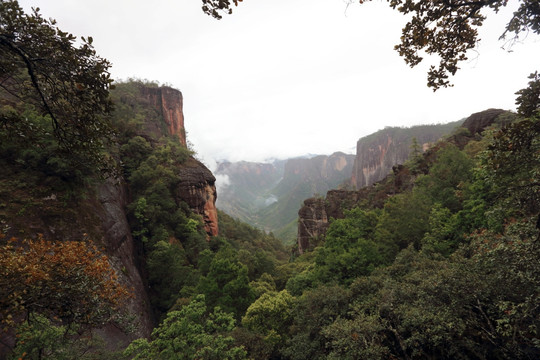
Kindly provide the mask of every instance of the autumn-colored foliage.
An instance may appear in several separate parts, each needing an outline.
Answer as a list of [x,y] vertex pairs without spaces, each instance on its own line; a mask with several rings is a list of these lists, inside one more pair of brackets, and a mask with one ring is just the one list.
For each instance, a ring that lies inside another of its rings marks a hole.
[[4,329],[12,327],[18,322],[27,320],[36,313],[65,324],[76,323],[82,325],[99,326],[114,319],[120,306],[129,296],[129,291],[119,283],[117,276],[108,259],[94,244],[88,241],[77,242],[73,241],[48,241],[39,234],[36,240],[27,239],[21,240],[13,238],[0,247],[0,321]]

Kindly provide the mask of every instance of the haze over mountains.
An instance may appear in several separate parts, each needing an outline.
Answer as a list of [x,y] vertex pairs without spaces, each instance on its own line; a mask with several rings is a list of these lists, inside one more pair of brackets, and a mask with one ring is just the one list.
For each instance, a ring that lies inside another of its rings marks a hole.
[[413,137],[422,151],[461,124],[463,119],[446,124],[424,125],[407,128],[397,127],[388,127],[358,140],[356,155],[339,152],[328,155],[307,156],[263,163],[242,161],[236,162],[221,162],[214,173],[218,180],[219,194],[216,207],[232,216],[264,230],[273,233],[287,243],[292,243],[296,240],[298,211],[305,199],[314,196],[324,196],[328,190],[339,188],[349,188],[356,189],[373,184],[390,173],[394,165],[404,163],[409,158]]
[[309,158],[296,158],[284,160],[277,160],[271,163],[237,162],[233,163],[229,162],[220,163],[215,173],[218,178],[227,177],[228,184],[220,187],[218,200],[219,208],[232,216],[268,231],[274,232],[279,236],[284,239],[293,241],[296,235],[296,222],[297,212],[303,200],[315,194],[323,194],[330,189],[337,187],[347,179],[350,175],[354,161],[354,155],[338,152],[329,156],[325,155],[320,155]]

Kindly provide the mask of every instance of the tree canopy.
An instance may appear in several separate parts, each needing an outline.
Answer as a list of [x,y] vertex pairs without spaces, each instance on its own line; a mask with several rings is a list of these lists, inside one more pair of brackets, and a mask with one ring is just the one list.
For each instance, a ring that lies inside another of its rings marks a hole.
[[[117,318],[118,312],[130,295],[128,289],[120,284],[116,273],[110,264],[109,259],[98,250],[92,243],[71,241],[61,242],[47,241],[40,234],[37,240],[20,240],[13,238],[0,248],[0,324],[10,326],[22,320],[30,323],[35,315],[39,314],[65,324],[75,323],[87,326],[101,326]],[[0,232],[0,240],[5,236]]]
[[33,127],[22,114],[26,110],[36,110],[40,115],[48,117],[52,125],[52,132],[59,144],[59,148],[66,153],[76,153],[85,155],[85,160],[94,163],[100,160],[100,151],[104,142],[112,133],[106,116],[113,107],[108,95],[112,80],[109,73],[110,63],[97,55],[92,45],[93,37],[81,38],[80,46],[75,36],[59,29],[53,19],[46,20],[39,13],[39,8],[35,8],[31,14],[26,14],[15,0],[0,1],[0,128],[9,131],[15,137],[22,137],[30,141],[35,136]]

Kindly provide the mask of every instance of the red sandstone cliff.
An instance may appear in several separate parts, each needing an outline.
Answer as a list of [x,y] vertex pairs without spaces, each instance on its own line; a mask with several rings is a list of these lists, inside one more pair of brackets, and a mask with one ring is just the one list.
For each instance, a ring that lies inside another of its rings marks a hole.
[[[126,310],[133,318],[135,329],[129,335],[113,325],[94,330],[102,335],[110,349],[122,349],[135,338],[149,337],[155,323],[143,274],[139,261],[141,250],[133,238],[125,210],[129,202],[129,188],[122,177],[108,179],[95,185],[79,189],[73,184],[73,194],[84,193],[84,196],[72,195],[63,187],[56,188],[50,185],[46,175],[29,169],[23,170],[14,165],[5,167],[0,174],[0,181],[10,178],[10,174],[28,170],[31,175],[26,182],[18,185],[17,192],[0,190],[0,203],[8,204],[0,213],[0,223],[7,236],[32,237],[40,232],[46,239],[68,241],[89,238],[104,249],[121,282],[133,291],[133,297],[129,299]],[[136,87],[135,94],[129,93],[118,99],[129,109],[144,110],[139,113],[148,115],[137,130],[137,134],[156,142],[164,135],[177,135],[184,146],[186,142],[182,109],[182,95],[180,91],[166,87],[158,88],[141,85]],[[182,178],[177,187],[176,198],[187,203],[193,212],[202,216],[208,236],[218,235],[215,179],[211,172],[201,163],[194,158],[190,158],[177,169]],[[0,358],[2,358],[5,344],[13,344],[14,339],[0,336]]]
[[[177,170],[181,175],[182,180],[177,189],[177,198],[187,203],[191,210],[202,217],[208,236],[218,236],[218,222],[216,205],[217,193],[215,185],[215,177],[205,165],[195,159],[191,158]],[[186,147],[186,137],[184,125],[183,106],[183,99],[181,91],[168,87],[158,87],[140,86],[140,94],[161,116],[147,120],[144,124],[143,131],[147,136],[156,139],[165,135],[175,135],[179,137],[181,143]]]
[[[179,90],[168,87],[156,87],[142,86],[140,90],[143,97],[157,110],[164,122],[168,133],[172,135],[177,135],[184,146],[186,146],[186,134],[184,125],[183,106],[183,98],[182,94]],[[161,124],[146,123],[147,127],[145,130],[150,132],[153,134],[159,133],[163,134]]]

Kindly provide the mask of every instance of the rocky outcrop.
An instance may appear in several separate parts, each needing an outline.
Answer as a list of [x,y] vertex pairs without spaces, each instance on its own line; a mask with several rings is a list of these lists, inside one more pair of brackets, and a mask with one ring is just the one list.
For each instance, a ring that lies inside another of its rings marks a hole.
[[[501,114],[508,113],[508,112],[504,110],[500,109],[490,109],[480,112],[474,113],[467,118],[461,126],[468,129],[471,135],[475,135],[480,133],[497,121]],[[503,121],[502,125],[504,125],[504,119],[502,119]]]
[[216,180],[211,171],[200,162],[192,158],[184,164],[178,170],[181,180],[176,189],[176,196],[177,200],[183,201],[188,204],[191,210],[202,217],[204,224],[206,233],[210,236],[218,236],[218,223],[217,210],[215,205],[217,197],[217,193],[215,183]]
[[412,139],[415,138],[420,148],[419,150],[424,150],[443,136],[450,133],[454,128],[460,125],[462,121],[441,125],[425,125],[406,128],[389,127],[370,135],[360,139],[357,143],[357,151],[351,178],[351,185],[357,189],[370,185],[382,179],[391,172],[393,165],[402,164],[408,160],[411,149]]
[[329,219],[339,219],[344,217],[344,211],[349,210],[359,205],[363,201],[367,201],[369,194],[374,191],[369,188],[365,188],[358,191],[336,189],[328,191],[325,198],[319,197],[306,199],[298,212],[298,252],[301,254],[314,248],[324,239],[329,223]]
[[329,224],[330,219],[339,219],[344,217],[344,211],[366,203],[368,199],[373,202],[374,207],[381,207],[384,201],[390,193],[398,191],[395,186],[400,185],[393,182],[394,178],[393,175],[387,184],[381,184],[379,188],[371,187],[366,187],[358,191],[352,190],[332,190],[328,191],[325,198],[312,198],[306,199],[298,212],[298,230],[297,241],[299,254],[302,254],[313,249],[324,240]]
[[[86,238],[93,240],[107,255],[121,282],[129,289],[133,289],[133,297],[129,299],[125,309],[133,318],[135,330],[128,334],[112,325],[94,331],[102,335],[111,350],[123,349],[134,339],[149,336],[156,323],[151,308],[141,260],[142,246],[134,241],[125,211],[130,201],[128,186],[121,176],[103,181],[96,179],[88,182],[96,185],[67,184],[32,169],[21,169],[15,164],[9,164],[0,171],[0,183],[5,184],[7,180],[27,171],[27,179],[13,188],[0,188],[0,211],[0,224],[9,236],[26,237],[31,238],[41,234],[47,239],[61,241],[80,241]],[[181,143],[185,146],[186,142],[182,109],[182,94],[177,90],[165,87],[157,88],[139,84],[123,96],[118,99],[126,109],[145,116],[144,120],[135,127],[136,134],[145,137],[153,144],[157,144],[163,135],[178,136]],[[177,200],[186,202],[191,210],[202,217],[206,231],[210,237],[218,235],[218,222],[215,202],[217,198],[214,175],[201,163],[191,157],[177,167],[181,179],[177,186],[175,196]],[[6,183],[14,186],[15,182],[11,181]]]
[[[215,205],[217,197],[215,178],[207,167],[193,158],[189,158],[187,162],[178,169],[181,181],[176,190],[176,198],[187,203],[191,210],[202,217],[208,236],[217,236],[218,230],[217,210]],[[140,86],[140,93],[150,106],[159,113],[157,117],[149,117],[145,120],[142,132],[147,137],[157,140],[162,136],[169,135],[178,136],[182,144],[186,147],[186,137],[184,125],[183,106],[183,99],[181,91],[168,87],[162,87]]]
[[182,94],[179,90],[168,87],[158,87],[142,86],[140,89],[142,96],[154,107],[165,123],[166,131],[164,131],[161,125],[154,122],[146,123],[146,132],[153,134],[159,134],[163,135],[165,133],[178,136],[182,144],[186,147],[186,134],[184,125],[183,106],[183,98]]
[[[324,239],[329,223],[329,219],[339,219],[344,217],[344,211],[359,206],[366,208],[382,208],[387,198],[412,188],[416,175],[422,173],[428,173],[430,167],[437,160],[437,151],[450,143],[462,148],[471,140],[480,138],[480,133],[493,124],[503,126],[515,119],[515,115],[509,112],[497,109],[489,109],[484,111],[473,114],[465,120],[443,125],[415,127],[408,129],[389,128],[359,140],[358,149],[352,180],[358,186],[364,184],[359,190],[332,190],[328,191],[325,198],[316,199],[312,198],[305,200],[303,206],[299,211],[298,232],[298,252],[302,253],[313,248]],[[418,143],[428,144],[427,140],[435,141],[445,133],[449,134],[454,129],[458,128],[461,123],[464,129],[459,129],[446,138],[446,142],[440,142],[429,148],[423,147],[424,152],[420,163],[416,165],[416,173],[412,173],[405,165],[391,163],[407,161],[411,138],[416,137]]]
[[298,252],[301,254],[314,248],[318,243],[317,239],[323,237],[326,232],[328,225],[328,218],[325,203],[325,199],[321,198],[310,198],[305,200],[303,205],[298,213],[299,218],[298,225]]

